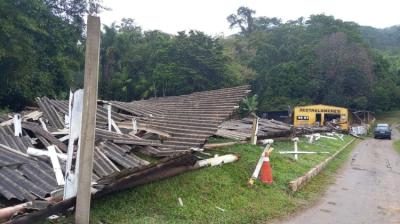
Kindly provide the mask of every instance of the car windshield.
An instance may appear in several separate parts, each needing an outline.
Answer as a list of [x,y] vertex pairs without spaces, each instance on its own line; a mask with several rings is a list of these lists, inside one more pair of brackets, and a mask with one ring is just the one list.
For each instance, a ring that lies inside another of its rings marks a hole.
[[388,127],[386,126],[377,126],[376,129],[377,130],[381,131],[384,130],[388,130]]
[[377,127],[388,127],[390,125],[386,124],[377,124]]

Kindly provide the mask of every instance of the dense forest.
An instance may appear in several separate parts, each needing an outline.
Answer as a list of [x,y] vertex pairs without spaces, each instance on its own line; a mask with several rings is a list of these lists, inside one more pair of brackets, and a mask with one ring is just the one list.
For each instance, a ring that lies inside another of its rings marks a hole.
[[[239,30],[237,34],[228,37],[207,35],[200,31],[179,32],[175,34],[169,34],[156,30],[145,31],[132,19],[127,18],[110,26],[104,25],[102,31],[99,98],[129,101],[154,97],[175,95],[248,83],[252,85],[253,93],[257,95],[258,109],[263,111],[286,109],[290,106],[313,103],[323,103],[349,107],[354,109],[387,110],[400,107],[400,27],[396,26],[384,29],[360,26],[352,22],[345,22],[331,16],[317,15],[284,22],[278,18],[256,17],[254,10],[241,6],[237,11],[227,17],[227,26]],[[33,103],[35,97],[45,95],[64,100],[68,95],[70,89],[81,87],[83,76],[85,31],[84,16],[88,13],[95,13],[102,7],[99,1],[74,0],[5,0],[0,2],[0,77],[2,81],[0,91],[0,108],[16,110]]]

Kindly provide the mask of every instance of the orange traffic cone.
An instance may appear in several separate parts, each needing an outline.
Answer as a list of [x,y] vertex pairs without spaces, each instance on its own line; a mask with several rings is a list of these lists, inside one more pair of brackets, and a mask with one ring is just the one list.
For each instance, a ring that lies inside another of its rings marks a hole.
[[262,166],[260,175],[260,179],[263,183],[268,184],[272,184],[273,182],[272,174],[272,170],[270,164],[269,158],[269,154],[270,153],[266,152],[264,158]]

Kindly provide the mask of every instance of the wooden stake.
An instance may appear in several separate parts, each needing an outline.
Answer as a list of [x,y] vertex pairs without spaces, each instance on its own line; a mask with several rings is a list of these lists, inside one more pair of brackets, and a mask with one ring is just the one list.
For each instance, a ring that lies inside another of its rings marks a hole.
[[100,17],[88,16],[87,23],[87,36],[86,45],[85,66],[84,89],[84,94],[82,120],[81,132],[79,161],[78,182],[78,187],[76,207],[75,223],[80,224],[88,224],[90,215],[91,186],[93,163],[93,157],[95,133],[97,102],[99,63],[100,37]]
[[257,141],[257,137],[258,129],[259,118],[258,117],[254,117],[253,119],[253,123],[251,137],[250,143],[253,145],[256,145]]

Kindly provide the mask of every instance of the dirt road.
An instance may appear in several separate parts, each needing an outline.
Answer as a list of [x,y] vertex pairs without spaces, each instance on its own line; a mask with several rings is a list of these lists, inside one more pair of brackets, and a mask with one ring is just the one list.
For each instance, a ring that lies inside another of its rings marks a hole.
[[[400,154],[395,151],[393,147],[392,141],[386,140],[367,139],[360,143],[354,150],[349,160],[337,176],[335,184],[331,186],[320,201],[314,206],[280,223],[289,224],[380,224],[393,223],[400,224]],[[400,135],[398,131],[394,130],[393,139],[399,139]]]

